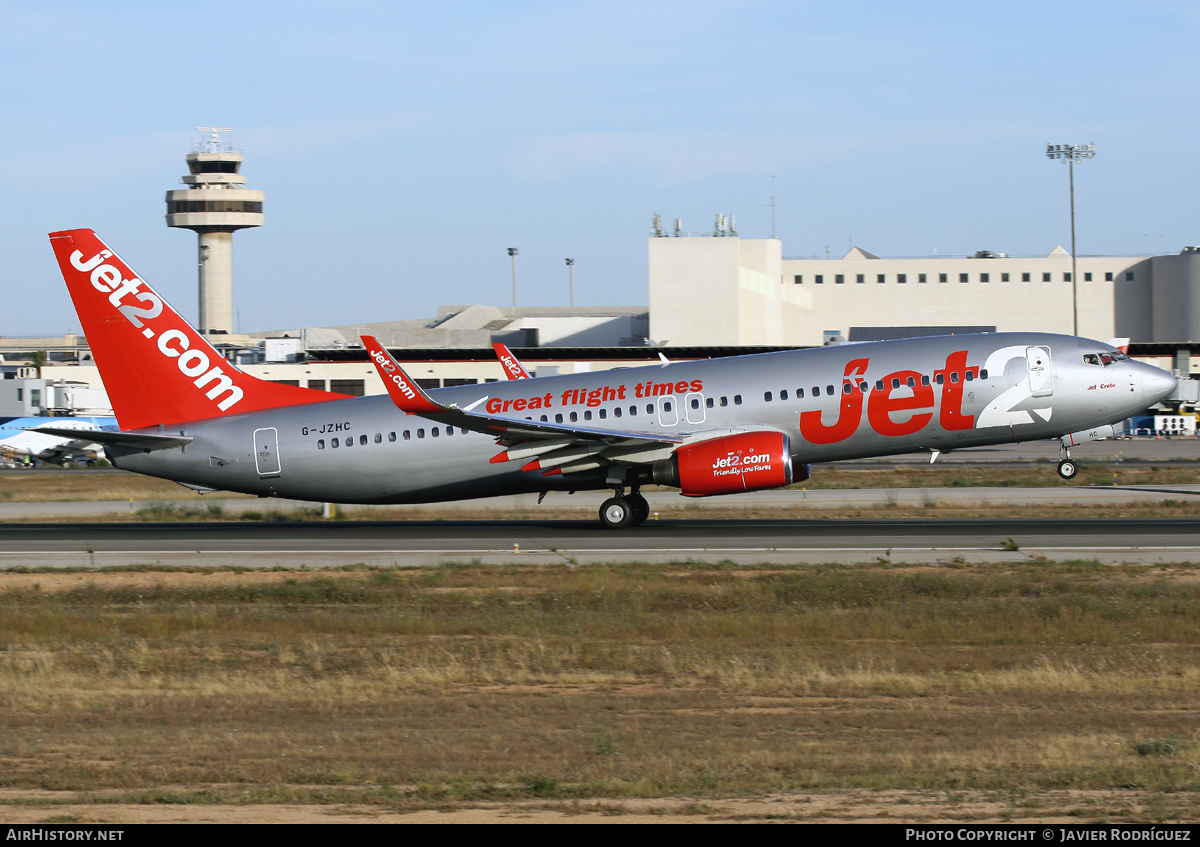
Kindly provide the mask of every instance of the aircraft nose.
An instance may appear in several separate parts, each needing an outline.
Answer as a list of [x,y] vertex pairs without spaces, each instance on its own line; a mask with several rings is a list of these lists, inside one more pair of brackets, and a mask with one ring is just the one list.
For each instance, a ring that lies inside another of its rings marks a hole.
[[1169,397],[1177,389],[1177,380],[1175,376],[1161,369],[1146,365],[1142,379],[1144,399],[1148,406],[1153,405]]

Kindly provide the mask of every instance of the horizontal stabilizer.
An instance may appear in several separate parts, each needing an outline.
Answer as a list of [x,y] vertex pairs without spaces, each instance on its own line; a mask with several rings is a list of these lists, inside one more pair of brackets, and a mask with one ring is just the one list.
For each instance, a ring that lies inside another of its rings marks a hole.
[[122,447],[147,452],[182,447],[191,442],[194,438],[187,436],[176,436],[149,434],[133,432],[116,432],[104,430],[83,430],[71,428],[42,426],[33,431],[84,442],[93,442],[108,446]]

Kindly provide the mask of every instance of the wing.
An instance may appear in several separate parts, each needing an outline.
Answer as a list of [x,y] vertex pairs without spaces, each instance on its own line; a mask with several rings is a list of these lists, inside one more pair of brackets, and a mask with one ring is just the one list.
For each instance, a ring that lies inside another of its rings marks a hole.
[[686,434],[670,434],[596,428],[507,417],[473,411],[480,401],[465,409],[436,402],[411,379],[381,344],[373,336],[360,336],[393,401],[400,410],[448,425],[493,436],[504,449],[491,459],[492,463],[524,461],[523,470],[543,469],[546,474],[580,472],[613,463],[634,464],[651,463],[667,459],[686,438]]

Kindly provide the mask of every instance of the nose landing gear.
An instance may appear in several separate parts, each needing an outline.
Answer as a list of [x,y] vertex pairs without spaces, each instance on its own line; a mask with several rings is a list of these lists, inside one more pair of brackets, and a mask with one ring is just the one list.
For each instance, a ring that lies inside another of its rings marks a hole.
[[1061,478],[1065,480],[1073,479],[1078,474],[1078,465],[1070,458],[1070,448],[1060,440],[1060,460],[1057,467],[1057,471]]

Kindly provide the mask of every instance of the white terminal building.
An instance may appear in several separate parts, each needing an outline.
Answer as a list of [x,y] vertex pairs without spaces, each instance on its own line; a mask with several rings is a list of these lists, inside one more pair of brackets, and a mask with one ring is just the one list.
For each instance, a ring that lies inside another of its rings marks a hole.
[[968,331],[1040,331],[1067,334],[1073,333],[1072,296],[1077,296],[1079,335],[1096,339],[1129,338],[1134,343],[1173,343],[1200,340],[1200,247],[1186,247],[1176,256],[1078,256],[1078,282],[1073,281],[1071,255],[1059,246],[1040,256],[1013,256],[984,250],[972,256],[881,258],[855,246],[839,258],[788,258],[779,239],[742,239],[729,227],[701,235],[666,234],[658,225],[649,241],[650,336],[671,346],[722,345],[817,346],[838,340],[856,341]]

